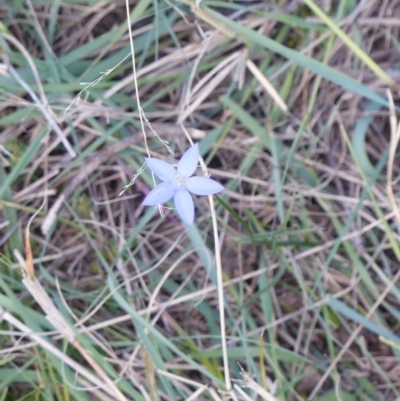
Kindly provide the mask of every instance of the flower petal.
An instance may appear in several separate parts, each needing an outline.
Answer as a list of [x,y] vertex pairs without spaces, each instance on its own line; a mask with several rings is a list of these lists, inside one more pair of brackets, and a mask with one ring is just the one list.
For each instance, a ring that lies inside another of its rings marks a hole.
[[220,192],[225,189],[223,186],[216,181],[206,177],[196,176],[188,179],[186,183],[186,188],[192,193],[196,195],[211,195]]
[[146,163],[149,168],[160,180],[164,181],[168,181],[172,179],[177,173],[176,169],[173,166],[166,162],[162,160],[155,158],[145,158],[146,162]]
[[199,154],[199,147],[198,143],[196,143],[186,151],[180,160],[177,167],[178,173],[186,177],[190,177],[194,173],[196,169],[198,164]]
[[142,203],[142,205],[149,206],[151,206],[159,204],[166,202],[172,198],[175,192],[175,190],[172,186],[170,182],[163,182],[158,185],[147,195]]
[[174,197],[174,201],[176,209],[179,215],[183,221],[189,225],[193,224],[194,218],[194,205],[193,200],[189,192],[184,189],[176,191]]

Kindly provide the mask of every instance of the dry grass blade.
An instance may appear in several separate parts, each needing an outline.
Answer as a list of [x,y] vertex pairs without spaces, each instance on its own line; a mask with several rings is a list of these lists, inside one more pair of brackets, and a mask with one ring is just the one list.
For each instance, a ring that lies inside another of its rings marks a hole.
[[31,339],[40,346],[59,358],[63,362],[91,383],[108,394],[113,397],[117,397],[118,400],[126,400],[126,397],[120,398],[114,390],[107,385],[104,381],[99,379],[84,368],[78,363],[59,350],[43,338],[43,337],[32,332],[32,330],[17,319],[7,311],[0,307],[0,317],[18,329],[22,333]]
[[29,54],[23,46],[13,37],[3,32],[2,35],[5,38],[18,48],[25,57],[31,68],[33,74],[39,87],[41,98],[41,102],[28,85],[20,76],[10,63],[7,56],[6,59],[7,70],[16,81],[25,89],[32,99],[39,107],[39,108],[47,120],[49,124],[60,139],[68,152],[73,159],[77,156],[74,150],[57,123],[54,114],[51,109],[48,111],[48,103],[36,68]]
[[[179,116],[179,124],[182,124],[187,118],[195,112],[197,107],[204,102],[207,97],[214,93],[215,88],[236,68],[241,59],[241,52],[236,52],[219,64],[204,77],[190,92],[189,99],[185,99],[188,103],[183,105],[184,108],[182,112]],[[190,104],[190,97],[194,98]]]
[[254,63],[253,61],[248,59],[246,62],[247,66],[252,73],[266,91],[273,99],[280,109],[285,113],[288,111],[288,107],[282,99],[277,91]]
[[[76,337],[75,333],[56,307],[39,281],[35,277],[33,263],[33,259],[30,242],[29,231],[30,223],[27,228],[25,237],[26,245],[26,259],[24,262],[16,250],[16,256],[20,261],[21,267],[25,273],[25,277],[22,281],[29,292],[46,314],[47,318],[56,330],[73,345],[99,376],[103,384],[101,387],[110,394],[116,397],[117,401],[127,401],[127,399],[109,378],[105,372],[80,343]],[[8,318],[10,323],[17,321],[10,314],[3,314],[3,318]],[[72,361],[64,355],[63,359],[68,365]],[[20,328],[24,326],[19,323],[17,327]],[[43,345],[45,340],[38,344]],[[80,372],[86,371],[82,368]],[[84,377],[88,378],[87,373]],[[62,354],[60,351],[58,354]]]

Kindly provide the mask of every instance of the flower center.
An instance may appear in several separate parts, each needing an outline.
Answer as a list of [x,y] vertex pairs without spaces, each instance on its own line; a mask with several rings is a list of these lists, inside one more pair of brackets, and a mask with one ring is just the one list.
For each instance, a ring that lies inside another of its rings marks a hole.
[[174,188],[177,189],[181,189],[185,187],[186,185],[187,177],[184,176],[180,174],[177,174],[171,181]]

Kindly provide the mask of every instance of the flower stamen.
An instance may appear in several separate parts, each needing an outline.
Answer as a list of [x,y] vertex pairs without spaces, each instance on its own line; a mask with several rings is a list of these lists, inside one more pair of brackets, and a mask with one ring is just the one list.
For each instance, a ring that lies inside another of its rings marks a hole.
[[186,187],[187,177],[184,176],[180,174],[177,174],[172,180],[172,184],[174,188],[178,189]]

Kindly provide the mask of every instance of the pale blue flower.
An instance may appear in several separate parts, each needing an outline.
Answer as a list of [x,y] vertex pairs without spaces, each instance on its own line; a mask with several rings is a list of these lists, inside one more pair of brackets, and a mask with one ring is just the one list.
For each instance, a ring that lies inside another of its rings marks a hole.
[[199,156],[199,145],[196,143],[184,153],[176,168],[166,162],[156,158],[146,158],[146,163],[149,168],[162,182],[159,184],[147,195],[142,204],[148,206],[152,206],[164,203],[174,197],[174,201],[175,207],[179,215],[184,222],[190,225],[194,222],[194,205],[192,197],[190,193],[197,195],[210,195],[215,194],[224,190],[223,186],[217,182],[207,177],[195,176],[191,177],[197,168]]

